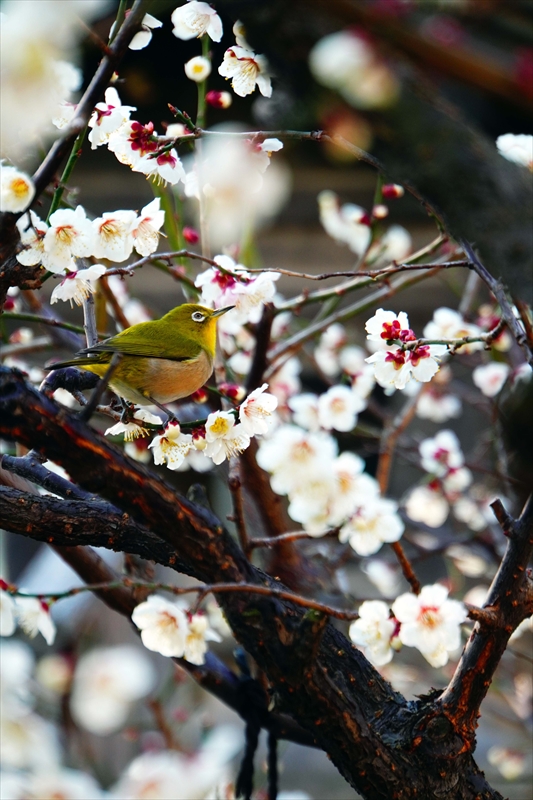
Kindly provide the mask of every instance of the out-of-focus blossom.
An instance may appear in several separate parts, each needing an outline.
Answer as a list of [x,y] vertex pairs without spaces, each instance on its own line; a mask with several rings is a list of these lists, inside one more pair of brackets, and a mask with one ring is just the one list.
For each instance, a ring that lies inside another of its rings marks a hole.
[[[426,325],[423,331],[424,337],[430,339],[455,339],[467,337],[477,337],[482,335],[482,331],[478,326],[471,323],[467,323],[459,312],[445,307],[441,307],[436,310],[433,315],[433,319]],[[468,344],[462,345],[458,351],[462,354],[467,354],[484,348],[483,342],[474,342]]]
[[354,644],[364,648],[365,654],[369,660],[377,666],[381,666],[392,661],[393,651],[390,643],[396,627],[395,620],[391,618],[389,608],[383,601],[372,600],[363,602],[359,609],[359,619],[354,621],[349,627],[349,637]]
[[331,387],[328,391],[319,397],[318,402],[318,414],[320,426],[327,430],[334,429],[341,432],[350,431],[355,427],[358,413],[366,407],[366,402],[348,387],[341,385],[337,385]]
[[138,50],[145,48],[150,42],[152,38],[152,31],[157,28],[162,27],[163,23],[159,20],[150,14],[145,14],[141,24],[141,30],[134,35],[129,45],[129,49]]
[[10,639],[0,642],[0,702],[3,714],[15,715],[26,712],[32,701],[29,689],[35,658],[33,651],[27,643],[16,639]]
[[363,208],[350,203],[340,206],[338,198],[332,191],[324,190],[318,196],[319,214],[321,222],[326,232],[338,242],[348,245],[349,249],[359,257],[363,255],[371,241],[370,219],[367,213]]
[[94,241],[91,254],[96,258],[104,258],[116,262],[123,262],[131,255],[133,248],[133,241],[132,230],[137,217],[135,211],[129,210],[120,210],[113,212],[106,212],[100,217],[93,220],[92,224],[94,231]]
[[419,595],[405,593],[395,600],[392,606],[393,614],[400,623],[399,640],[406,646],[416,647],[433,667],[442,667],[448,662],[450,654],[460,647],[460,625],[467,619],[467,612],[463,603],[448,598],[448,590],[439,583],[423,587]]
[[408,231],[403,227],[399,225],[392,225],[376,243],[371,248],[368,255],[368,260],[373,263],[378,261],[387,263],[394,262],[401,262],[409,255],[412,249],[412,238]]
[[185,63],[184,70],[187,77],[194,82],[201,83],[209,77],[211,70],[211,63],[209,59],[202,56],[195,56]]
[[358,108],[381,108],[386,107],[395,101],[399,88],[396,78],[368,41],[353,31],[340,31],[320,39],[312,49],[309,58],[310,69],[317,81],[323,85],[336,90],[351,104]]
[[122,104],[117,91],[114,87],[108,87],[105,92],[105,101],[96,104],[95,109],[89,121],[88,125],[90,129],[88,136],[92,149],[107,143],[111,134],[118,130],[125,122],[129,121],[131,112],[136,110],[136,108]]
[[268,68],[268,63],[265,57],[245,48],[236,45],[227,49],[224,55],[223,61],[218,70],[219,74],[227,79],[231,79],[231,86],[237,95],[244,97],[254,92],[256,85],[263,97],[270,97],[272,93],[271,81]]
[[185,643],[184,658],[191,663],[198,665],[205,663],[205,654],[207,651],[207,641],[213,641],[220,642],[222,640],[218,633],[211,628],[209,622],[209,618],[204,614],[195,614],[190,619],[188,623],[188,630]]
[[160,207],[160,198],[157,197],[142,209],[138,218],[133,227],[132,233],[134,240],[134,247],[138,254],[144,257],[150,255],[157,250],[159,241],[160,229],[163,226],[165,218],[165,213]]
[[338,375],[340,371],[340,355],[341,349],[346,344],[347,340],[346,332],[343,326],[339,324],[331,325],[323,332],[315,349],[314,354],[315,359],[319,367],[324,374],[329,377],[334,377]]
[[38,683],[47,690],[57,695],[62,695],[66,694],[70,687],[73,675],[73,666],[70,659],[60,654],[50,654],[39,659],[35,671],[35,678]]
[[206,34],[214,41],[217,42],[221,41],[223,31],[222,22],[220,18],[213,7],[205,2],[198,2],[195,0],[190,1],[172,11],[171,19],[173,26],[173,34],[178,38],[182,40],[188,40],[194,38],[199,38]]
[[362,570],[374,586],[385,596],[390,595],[394,596],[398,592],[401,582],[399,571],[386,562],[381,559],[365,559],[360,566]]
[[447,548],[446,555],[453,560],[454,565],[463,575],[473,578],[478,578],[482,576],[486,576],[490,569],[486,559],[480,553],[476,551],[471,547],[457,543]]
[[86,269],[70,272],[68,272],[59,285],[54,288],[51,296],[50,303],[53,304],[60,300],[65,301],[70,301],[71,307],[73,302],[77,305],[82,305],[83,301],[95,292],[94,282],[106,272],[106,268],[100,264],[96,264]]
[[23,776],[23,793],[20,798],[30,798],[34,800],[40,800],[46,798],[54,798],[54,800],[103,800],[104,796],[99,786],[93,777],[81,771],[52,766],[40,768],[36,773]]
[[5,212],[18,213],[24,211],[32,201],[35,194],[35,188],[32,179],[25,173],[0,161],[0,212]]
[[366,363],[366,359],[367,353],[360,347],[350,345],[342,349],[339,354],[339,364],[343,372],[349,376],[351,380],[352,391],[356,393],[363,401],[367,399],[375,385],[374,370],[372,366]]
[[416,413],[419,418],[428,419],[437,423],[441,423],[453,418],[457,417],[461,414],[462,408],[461,400],[456,395],[443,393],[429,389],[423,392],[419,398],[416,409]]
[[369,497],[356,511],[343,526],[339,534],[339,540],[344,543],[348,542],[355,552],[362,556],[371,555],[377,552],[385,542],[394,542],[400,539],[404,530],[404,525],[397,513],[397,505],[393,500],[375,497]]
[[511,636],[509,641],[515,641],[521,637],[524,633],[529,632],[533,632],[533,616],[530,616],[522,621],[515,630]]
[[44,237],[44,251],[46,255],[46,265],[49,270],[61,274],[64,270],[75,271],[72,257],[82,257],[92,255],[94,244],[94,230],[82,206],[78,205],[76,209],[59,209],[52,214],[49,221],[49,226]]
[[442,430],[435,437],[426,439],[421,442],[419,448],[422,466],[426,471],[439,477],[443,477],[447,475],[450,470],[456,470],[464,465],[464,458],[458,438],[452,430]]
[[271,393],[277,397],[280,406],[286,405],[289,399],[300,391],[301,385],[299,377],[301,370],[301,363],[298,358],[292,357],[285,362],[271,377],[269,386]]
[[277,152],[283,149],[283,144],[278,138],[267,138],[262,143],[255,146],[256,161],[260,172],[264,173],[269,166],[272,153]]
[[405,503],[405,510],[410,519],[418,522],[422,522],[430,527],[437,528],[444,524],[449,514],[449,504],[446,498],[443,494],[439,486],[433,484],[416,486],[409,494]]
[[60,756],[60,749],[56,727],[37,714],[25,709],[14,710],[6,709],[3,703],[3,712],[0,718],[0,762],[5,769],[23,770],[28,769],[33,770],[46,769],[59,764]]
[[487,757],[489,763],[496,767],[500,773],[505,779],[510,781],[515,780],[525,772],[526,766],[526,754],[521,751],[495,745],[488,750]]
[[44,601],[37,598],[17,596],[15,600],[15,605],[17,621],[20,626],[27,635],[34,639],[40,632],[49,646],[54,643],[56,632],[56,628],[50,614],[49,605]]
[[213,460],[217,466],[225,460],[238,455],[248,448],[250,441],[250,437],[243,423],[235,424],[235,417],[232,412],[219,411],[211,413],[208,417],[205,425],[207,446],[204,451],[205,455]]
[[123,726],[134,703],[147,695],[154,687],[156,680],[155,670],[143,651],[128,645],[115,646],[117,647],[96,648],[83,655],[76,665],[70,702],[70,708],[74,719],[83,728],[99,735],[106,735],[118,730]]
[[192,435],[182,433],[180,426],[177,422],[170,422],[165,429],[164,433],[155,437],[148,447],[153,450],[154,464],[159,465],[165,464],[169,469],[174,470],[179,469],[184,462],[185,458],[194,447]]
[[310,393],[301,393],[294,396],[289,399],[288,404],[290,409],[293,413],[293,420],[296,425],[307,430],[312,431],[318,430],[321,426],[319,418],[318,399],[317,395]]
[[211,90],[206,93],[206,102],[211,106],[215,108],[226,109],[230,107],[233,101],[232,95],[228,92],[222,91]]
[[508,377],[511,369],[508,364],[499,362],[492,362],[488,364],[476,367],[471,375],[474,383],[486,397],[494,397],[500,392]]
[[251,392],[249,396],[242,403],[239,410],[239,418],[246,433],[250,436],[266,434],[273,421],[272,412],[277,408],[278,402],[276,397],[266,391],[269,385],[265,383],[260,387]]
[[11,636],[14,632],[16,628],[15,603],[10,594],[0,589],[0,636]]
[[533,136],[524,134],[509,134],[500,135],[496,141],[496,145],[500,154],[509,160],[526,167],[533,171]]
[[359,456],[350,452],[343,452],[331,463],[331,469],[334,480],[332,491],[328,506],[328,525],[338,525],[342,523],[355,512],[358,507],[368,500],[379,497],[379,487],[377,481],[371,476],[364,472],[365,463]]
[[[141,424],[133,422],[124,423],[120,421],[106,430],[104,435],[115,436],[123,434],[125,442],[131,442],[135,439],[150,436],[150,430]],[[145,409],[138,409],[134,414],[134,420],[139,420],[140,423],[147,423],[150,425],[162,425],[162,419],[158,416],[152,414]],[[155,463],[164,463],[164,461],[155,461],[156,455],[154,452],[154,459]],[[163,451],[163,447],[159,445],[160,450]],[[149,446],[153,446],[153,441]]]

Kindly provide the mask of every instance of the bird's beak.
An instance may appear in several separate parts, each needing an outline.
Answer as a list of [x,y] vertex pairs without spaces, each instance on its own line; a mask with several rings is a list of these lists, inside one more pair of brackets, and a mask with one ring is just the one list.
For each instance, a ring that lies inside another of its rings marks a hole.
[[218,317],[235,308],[235,307],[236,306],[232,305],[219,309],[215,310],[211,316],[214,317]]

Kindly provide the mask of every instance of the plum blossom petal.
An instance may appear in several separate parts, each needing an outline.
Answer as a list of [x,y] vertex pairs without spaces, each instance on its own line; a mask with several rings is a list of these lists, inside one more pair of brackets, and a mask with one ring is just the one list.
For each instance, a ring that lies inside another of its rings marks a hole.
[[178,470],[182,465],[186,457],[193,448],[193,438],[191,434],[185,434],[181,432],[181,428],[177,422],[171,422],[165,429],[164,433],[155,437],[148,447],[153,450],[154,464],[159,465],[166,464],[169,470]]
[[251,436],[262,435],[267,433],[273,421],[272,412],[278,407],[278,399],[266,391],[269,385],[265,382],[262,386],[251,392],[241,405],[239,411],[239,418],[246,433]]
[[35,265],[41,263],[45,266],[47,257],[44,250],[44,237],[49,227],[47,223],[43,221],[31,210],[19,218],[16,223],[19,233],[21,241],[25,248],[16,257],[19,262],[24,265]]
[[377,666],[382,666],[392,661],[393,651],[390,644],[396,628],[396,622],[390,615],[390,611],[385,602],[378,600],[364,601],[359,608],[359,618],[350,625],[349,636],[353,643],[364,648],[366,657]]
[[244,97],[254,92],[256,85],[263,97],[270,97],[272,93],[271,81],[268,72],[268,64],[264,56],[255,54],[254,52],[236,45],[225,51],[223,62],[219,68],[219,74],[227,79],[231,79],[231,86],[237,95]]
[[498,150],[502,156],[509,160],[526,167],[533,171],[533,135],[521,134],[516,135],[510,133],[499,136],[496,141],[496,145]]
[[205,654],[207,651],[207,641],[215,641],[220,642],[222,639],[217,632],[212,629],[209,625],[209,618],[204,614],[194,614],[189,621],[184,653],[184,658],[191,663],[198,665],[205,663]]
[[92,221],[95,237],[92,255],[96,258],[104,258],[116,262],[123,262],[131,255],[133,248],[133,239],[132,230],[137,217],[136,213],[131,210],[120,210],[113,212],[107,212]]
[[187,40],[194,38],[199,38],[206,34],[215,42],[219,42],[222,37],[223,28],[221,19],[214,9],[208,3],[192,0],[184,5],[178,7],[172,12],[171,19],[174,27],[172,32],[178,39]]
[[129,49],[136,50],[144,49],[150,42],[152,38],[152,30],[157,28],[162,27],[163,23],[152,15],[147,13],[143,18],[141,25],[142,26],[140,31],[134,35],[129,45],[128,44]]
[[188,629],[188,623],[186,615],[181,606],[159,595],[150,595],[147,600],[136,607],[132,614],[132,621],[141,631],[141,638],[146,648],[168,657],[183,657],[185,652]]
[[134,240],[134,247],[138,254],[144,257],[150,255],[157,250],[159,242],[159,233],[160,229],[164,223],[165,213],[160,207],[160,198],[157,197],[143,208],[133,228],[132,233]]
[[476,367],[471,375],[474,383],[486,397],[495,397],[501,390],[506,381],[511,369],[508,364],[499,362],[492,362],[488,364]]
[[205,427],[207,443],[203,453],[212,460],[218,466],[225,460],[238,455],[248,448],[250,441],[250,436],[242,423],[235,425],[235,417],[232,412],[218,411],[210,414],[207,419]]
[[55,287],[51,296],[50,303],[53,304],[60,300],[65,301],[70,301],[71,307],[73,302],[77,305],[81,305],[86,298],[91,294],[95,292],[94,282],[106,272],[106,268],[103,265],[97,264],[86,269],[68,273],[59,285]]
[[95,109],[88,124],[91,129],[89,133],[88,138],[91,143],[91,148],[95,149],[103,144],[107,144],[111,135],[120,129],[122,125],[130,119],[130,113],[137,108],[130,106],[122,105],[120,98],[117,91],[114,87],[109,87],[105,92],[105,101],[96,104]]
[[56,627],[50,615],[49,607],[47,603],[37,598],[18,596],[15,600],[15,608],[18,623],[27,635],[33,638],[40,632],[48,645],[53,644],[56,633]]

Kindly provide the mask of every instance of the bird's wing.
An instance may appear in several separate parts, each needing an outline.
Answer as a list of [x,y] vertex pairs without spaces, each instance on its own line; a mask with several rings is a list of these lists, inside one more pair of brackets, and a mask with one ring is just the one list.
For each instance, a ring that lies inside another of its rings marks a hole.
[[201,348],[200,344],[181,335],[178,342],[168,329],[168,325],[162,327],[158,325],[159,320],[150,322],[140,323],[125,330],[116,335],[88,348],[81,350],[79,354],[91,354],[120,353],[126,355],[154,358],[162,358],[177,361],[185,361],[197,358],[200,354]]

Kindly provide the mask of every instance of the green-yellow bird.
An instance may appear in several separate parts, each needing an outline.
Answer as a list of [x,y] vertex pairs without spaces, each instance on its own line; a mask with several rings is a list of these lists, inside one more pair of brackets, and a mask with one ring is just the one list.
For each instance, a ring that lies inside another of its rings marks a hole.
[[184,304],[175,308],[158,320],[139,323],[93,346],[77,352],[77,357],[69,361],[49,365],[52,370],[74,365],[103,377],[108,369],[114,354],[120,354],[121,358],[110,380],[110,386],[120,397],[139,405],[153,404],[161,406],[192,394],[206,382],[213,372],[216,341],[216,325],[218,317],[230,310],[233,306],[215,310],[196,304]]

